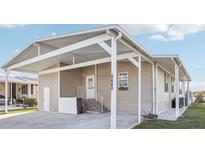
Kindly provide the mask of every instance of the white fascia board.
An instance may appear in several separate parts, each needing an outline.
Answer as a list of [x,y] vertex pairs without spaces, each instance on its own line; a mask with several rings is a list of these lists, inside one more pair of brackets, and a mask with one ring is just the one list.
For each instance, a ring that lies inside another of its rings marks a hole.
[[180,67],[180,71],[182,71],[182,73],[186,76],[188,81],[191,81],[191,78],[189,74],[186,70],[180,58],[178,56],[176,57],[172,57],[173,62]]
[[74,50],[81,49],[81,48],[89,46],[97,43],[111,39],[111,36],[105,33],[105,34],[100,35],[95,37],[78,42],[62,48],[58,49],[42,55],[35,57],[30,59],[13,65],[8,67],[7,69],[10,70],[20,67],[37,62],[50,58],[63,54],[74,51]]
[[[90,61],[77,64],[70,65],[57,68],[50,69],[43,71],[39,72],[40,75],[46,74],[53,73],[60,71],[62,71],[72,69],[84,67],[93,65],[98,64],[106,63],[111,61],[111,57],[106,57],[108,58],[104,58]],[[117,56],[117,60],[127,59],[132,57],[136,57],[137,55],[136,53],[132,52],[133,53],[122,54]]]
[[9,62],[4,63],[6,64],[1,65],[1,69],[2,67],[4,69],[6,66],[7,65],[14,59],[19,55],[25,50],[31,46],[33,45],[31,44],[35,43],[33,41],[26,46],[26,47],[19,51],[15,54],[13,54],[15,55],[11,57],[8,61]]
[[39,42],[52,40],[61,38],[74,36],[78,35],[82,35],[83,34],[96,32],[105,31],[105,33],[107,29],[111,29],[118,28],[117,25],[113,24],[109,25],[101,26],[96,28],[92,28],[80,30],[74,32],[63,34],[52,36],[47,37],[35,40],[34,42],[38,42],[37,43]]

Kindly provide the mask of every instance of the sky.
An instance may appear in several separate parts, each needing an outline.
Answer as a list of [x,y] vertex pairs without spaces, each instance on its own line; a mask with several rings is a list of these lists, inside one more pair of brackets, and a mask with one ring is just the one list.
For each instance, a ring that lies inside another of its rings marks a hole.
[[[151,54],[177,54],[179,55],[192,78],[191,90],[195,91],[200,90],[205,90],[205,79],[204,81],[205,73],[205,25],[183,25],[165,24],[161,25],[157,24],[141,24],[136,25],[132,24],[133,25],[120,25],[134,38]],[[53,24],[47,25],[41,25],[0,25],[0,65],[2,65],[8,61],[12,57],[16,54],[29,43],[33,40],[39,38],[60,34],[67,33],[78,30],[96,27],[101,25],[88,24],[74,25],[58,25]],[[14,73],[12,74],[24,75],[20,73]],[[30,73],[25,75],[30,76]]]

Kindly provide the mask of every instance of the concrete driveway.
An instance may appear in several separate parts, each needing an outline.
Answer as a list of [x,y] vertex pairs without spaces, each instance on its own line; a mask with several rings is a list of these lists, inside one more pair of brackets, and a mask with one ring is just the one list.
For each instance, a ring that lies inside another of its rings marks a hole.
[[[88,113],[77,115],[62,114],[56,113],[43,112],[37,111],[39,112],[32,112],[5,118],[0,119],[0,129],[106,129],[110,128],[110,113],[94,114],[96,113]],[[133,114],[118,114],[117,117],[117,128],[125,129],[130,128],[137,124],[137,115]]]

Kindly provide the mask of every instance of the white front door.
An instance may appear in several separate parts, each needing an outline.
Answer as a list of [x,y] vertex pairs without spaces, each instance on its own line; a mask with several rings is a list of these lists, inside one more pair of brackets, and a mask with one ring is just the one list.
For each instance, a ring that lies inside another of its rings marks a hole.
[[50,95],[50,91],[49,87],[44,87],[43,92],[43,110],[45,111],[49,111],[49,107],[50,99],[49,100]]
[[94,79],[94,75],[88,75],[90,76],[86,76],[86,97],[87,99],[91,98],[95,98],[95,90]]

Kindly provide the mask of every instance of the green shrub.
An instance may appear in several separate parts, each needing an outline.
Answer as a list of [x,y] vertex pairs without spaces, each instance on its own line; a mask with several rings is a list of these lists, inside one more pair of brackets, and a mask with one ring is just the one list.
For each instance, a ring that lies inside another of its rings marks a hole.
[[23,100],[21,99],[16,99],[16,104],[22,104],[23,102]]
[[26,103],[24,104],[29,106],[27,107],[33,107],[37,105],[37,103],[36,99],[30,98],[26,98],[24,103]]

